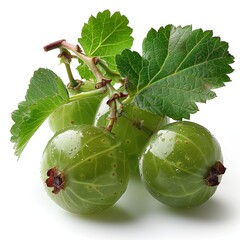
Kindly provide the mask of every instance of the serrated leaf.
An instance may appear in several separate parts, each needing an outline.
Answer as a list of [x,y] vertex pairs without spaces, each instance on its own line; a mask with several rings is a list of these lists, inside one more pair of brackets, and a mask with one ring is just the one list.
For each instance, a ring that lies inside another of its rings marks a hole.
[[[132,30],[128,25],[129,21],[126,17],[118,12],[115,12],[112,16],[109,10],[104,10],[106,11],[98,13],[96,17],[91,16],[87,24],[84,25],[82,31],[81,36],[78,40],[85,53],[87,56],[98,57],[106,61],[108,65],[111,70],[116,70],[115,55],[119,53],[123,50],[127,48],[131,48],[133,41],[131,34]],[[82,78],[89,79],[94,77],[92,73],[84,63],[79,63],[81,64],[77,68]]]
[[191,114],[199,110],[195,102],[204,102],[217,96],[211,89],[224,86],[224,82],[230,81],[228,74],[233,71],[229,64],[233,63],[233,57],[228,52],[228,43],[220,41],[220,38],[212,36],[212,31],[204,31],[200,29],[192,31],[192,26],[176,27],[169,25],[164,28],[163,26],[157,31],[153,29],[150,30],[143,42],[143,56],[135,52],[128,50],[124,50],[121,54],[116,56],[116,61],[119,72],[122,76],[128,78],[126,83],[127,91],[139,108],[160,115],[166,115],[176,120],[184,118],[189,119]]
[[64,84],[60,78],[53,72],[51,70],[47,69],[40,68],[39,70],[35,71],[33,76],[30,81],[30,84],[25,97],[25,101],[19,103],[17,110],[12,113],[12,117],[14,124],[11,129],[11,135],[12,133],[11,141],[16,144],[14,146],[15,150],[15,154],[19,157],[30,139],[37,130],[49,115],[57,108],[63,104],[68,102],[69,98],[68,93]]

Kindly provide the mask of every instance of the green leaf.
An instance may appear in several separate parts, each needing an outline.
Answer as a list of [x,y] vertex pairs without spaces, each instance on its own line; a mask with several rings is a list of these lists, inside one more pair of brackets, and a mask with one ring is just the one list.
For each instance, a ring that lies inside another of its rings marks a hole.
[[[85,53],[87,56],[98,57],[106,61],[108,66],[111,70],[117,70],[115,62],[115,55],[119,53],[123,50],[127,48],[131,48],[133,41],[131,34],[132,30],[128,25],[129,21],[126,17],[118,12],[115,12],[112,16],[109,10],[104,10],[106,11],[98,13],[96,17],[91,16],[87,24],[84,24],[82,31],[81,36],[78,40]],[[82,78],[88,79],[92,78],[94,79],[93,75],[86,65],[81,61],[80,64],[77,68]]]
[[143,42],[143,55],[125,49],[121,54],[116,56],[116,61],[119,72],[122,76],[127,78],[126,88],[129,94],[138,107],[146,111],[161,115],[166,115],[176,120],[184,118],[189,119],[191,114],[199,110],[195,102],[204,102],[217,96],[212,89],[224,86],[224,82],[230,81],[228,74],[234,70],[228,65],[233,63],[233,57],[228,52],[228,43],[220,41],[220,38],[212,36],[212,31],[204,31],[200,29],[192,31],[192,26],[176,27],[169,25],[164,28],[163,26],[157,31],[153,29],[150,30]]
[[49,115],[56,109],[63,104],[68,102],[69,98],[68,93],[64,84],[60,78],[53,72],[50,70],[41,68],[36,71],[30,81],[30,84],[25,97],[25,101],[20,103],[17,110],[12,113],[12,117],[14,124],[11,129],[11,135],[12,133],[11,141],[16,144],[14,146],[15,150],[15,154],[19,157],[30,139],[37,130]]

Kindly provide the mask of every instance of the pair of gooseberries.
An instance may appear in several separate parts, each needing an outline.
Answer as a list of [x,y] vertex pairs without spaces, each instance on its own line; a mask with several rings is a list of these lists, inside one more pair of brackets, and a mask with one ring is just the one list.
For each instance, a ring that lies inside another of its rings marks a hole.
[[[220,147],[217,141],[206,128],[191,122],[178,122],[167,124],[167,119],[144,112],[132,105],[124,107],[124,115],[119,118],[111,133],[104,130],[107,113],[100,108],[96,115],[95,126],[82,124],[68,127],[57,132],[49,142],[44,151],[41,172],[45,187],[50,197],[59,205],[70,212],[86,214],[99,212],[115,204],[126,190],[129,178],[129,165],[132,172],[139,170],[142,181],[151,195],[161,202],[169,206],[186,208],[198,206],[208,200],[215,192],[220,180],[220,176],[226,170],[222,164],[222,155]],[[144,127],[149,130],[144,132]]]

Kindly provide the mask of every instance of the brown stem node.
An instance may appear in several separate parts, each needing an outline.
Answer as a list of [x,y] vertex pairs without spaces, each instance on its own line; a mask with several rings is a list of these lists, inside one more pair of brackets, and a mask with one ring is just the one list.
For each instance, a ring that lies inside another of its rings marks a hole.
[[99,58],[97,57],[93,57],[93,61],[96,66],[99,60]]
[[128,94],[125,94],[121,92],[119,93],[115,93],[107,102],[108,105],[112,104],[110,103],[117,99],[123,98],[128,96]]
[[101,82],[97,82],[95,86],[96,89],[103,88],[101,87],[107,86],[105,85],[109,83],[113,80],[109,79],[102,79],[102,81]]
[[75,91],[78,91],[81,86],[85,84],[84,83],[82,80],[79,80],[75,79],[75,80],[77,83],[77,85],[73,87],[72,88],[71,83],[68,83],[67,85],[67,89]]
[[70,60],[70,59],[74,58],[78,58],[76,56],[69,53],[65,51],[62,52],[58,54],[58,58],[62,58],[63,57]]
[[75,47],[77,52],[80,53],[82,53],[82,50],[79,45],[75,45],[77,46]]

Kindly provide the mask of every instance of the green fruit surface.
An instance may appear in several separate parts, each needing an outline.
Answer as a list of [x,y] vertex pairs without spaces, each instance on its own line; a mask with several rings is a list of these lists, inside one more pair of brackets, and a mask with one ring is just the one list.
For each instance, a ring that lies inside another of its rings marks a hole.
[[49,125],[52,131],[55,132],[74,125],[79,125],[83,124],[92,125],[99,105],[102,99],[102,96],[97,96],[89,98],[77,100],[61,106],[50,115],[48,121],[49,119]]
[[209,173],[211,167],[219,161],[223,162],[220,146],[216,139],[211,134],[207,129],[198,124],[185,121],[187,122],[176,122],[165,126],[154,135],[151,138],[140,160],[140,175],[147,189],[152,195],[156,199],[165,204],[173,207],[182,208],[188,208],[197,206],[205,202],[213,195],[216,190],[217,186],[208,186],[205,180]]
[[[129,175],[129,167],[125,157],[125,153],[121,146],[121,144],[112,134],[108,133],[101,129],[93,126],[83,125],[79,126],[75,126],[59,132],[49,141],[44,151],[41,167],[41,177],[48,195],[60,206],[68,211],[75,213],[86,214],[99,212],[113,205],[122,195],[126,189]],[[47,178],[47,174],[48,170],[53,168],[54,167],[64,174],[64,189],[62,189],[56,194],[52,192],[53,188],[46,186],[45,182]]]
[[[168,118],[152,114],[141,110],[132,104],[133,105],[124,105],[122,117],[121,115],[114,124],[112,132],[122,143],[127,155],[129,161],[130,169],[132,173],[137,175],[139,171],[138,163],[139,161],[139,156],[149,139],[153,132],[160,128],[168,123]],[[96,118],[94,125],[101,127],[106,127],[108,123],[108,119],[109,109],[105,99],[100,106]],[[137,123],[141,123],[142,127],[139,128],[133,125]],[[147,129],[147,132],[143,129]]]

